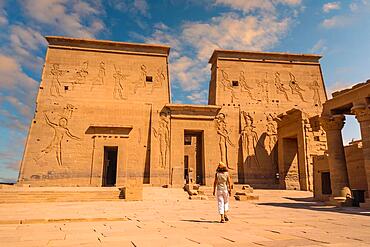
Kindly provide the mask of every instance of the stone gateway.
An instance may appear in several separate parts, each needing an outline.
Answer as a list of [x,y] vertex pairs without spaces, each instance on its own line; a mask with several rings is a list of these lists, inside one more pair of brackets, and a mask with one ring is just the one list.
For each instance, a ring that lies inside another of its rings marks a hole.
[[234,182],[247,183],[258,188],[280,188],[312,190],[313,182],[313,155],[323,154],[327,138],[321,127],[315,128],[314,116],[321,114],[323,102],[327,101],[318,55],[215,50],[210,58],[211,70],[208,105],[171,104],[169,62],[170,46],[141,44],[56,37],[46,37],[49,44],[36,103],[35,114],[30,127],[19,175],[18,183],[36,186],[122,186],[126,184],[145,184],[181,186],[190,181],[202,185],[212,185],[216,167],[220,160],[227,164]]

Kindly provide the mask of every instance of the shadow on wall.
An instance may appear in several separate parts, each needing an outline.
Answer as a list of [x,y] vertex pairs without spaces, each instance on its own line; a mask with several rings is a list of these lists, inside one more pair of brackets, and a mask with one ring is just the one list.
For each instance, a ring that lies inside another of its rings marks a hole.
[[[266,148],[267,134],[266,132],[263,132],[256,142],[255,146],[253,147],[253,151],[247,151],[254,154],[252,155],[248,155],[244,161],[242,157],[243,153],[242,141],[240,139],[240,153],[239,158],[242,162],[242,167],[238,168],[242,171],[244,171],[244,178],[242,172],[239,172],[239,176],[244,183],[247,183],[260,188],[272,189],[270,182],[271,180],[275,180],[276,185],[274,188],[279,188],[279,182],[276,177],[278,170],[278,161],[277,156],[278,146],[275,142],[270,153]],[[250,180],[255,178],[255,176],[251,177],[252,175],[257,174],[261,175],[260,179],[270,179],[266,181],[266,187],[263,186],[263,184],[254,185]]]

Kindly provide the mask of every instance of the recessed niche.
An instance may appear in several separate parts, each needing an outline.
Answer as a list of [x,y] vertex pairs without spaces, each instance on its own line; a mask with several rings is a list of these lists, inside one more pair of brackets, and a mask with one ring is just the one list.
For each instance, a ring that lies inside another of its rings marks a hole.
[[146,82],[153,82],[153,77],[151,76],[146,76]]

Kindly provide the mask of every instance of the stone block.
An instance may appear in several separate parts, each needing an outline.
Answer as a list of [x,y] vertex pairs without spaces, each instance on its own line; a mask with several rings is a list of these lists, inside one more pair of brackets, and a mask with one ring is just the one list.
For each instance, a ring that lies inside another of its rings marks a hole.
[[235,200],[240,201],[258,200],[259,200],[259,196],[258,195],[248,194],[246,195],[237,195],[233,196],[235,197]]

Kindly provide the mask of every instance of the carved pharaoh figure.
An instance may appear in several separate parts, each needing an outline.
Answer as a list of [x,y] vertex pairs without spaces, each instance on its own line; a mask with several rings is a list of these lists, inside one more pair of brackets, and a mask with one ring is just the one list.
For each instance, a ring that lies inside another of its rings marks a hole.
[[235,92],[231,85],[231,80],[230,82],[228,74],[225,71],[221,69],[221,74],[222,76],[220,81],[223,86],[224,92],[227,88],[227,90],[230,90],[231,94],[231,102],[234,102],[234,99],[238,99],[238,98],[235,94]]
[[166,168],[167,162],[168,162],[169,142],[170,138],[169,121],[168,116],[166,112],[162,112],[160,113],[159,126],[157,131],[153,126],[153,128],[154,136],[159,140],[159,144],[160,152],[159,161],[161,168]]
[[140,67],[139,77],[138,81],[135,81],[134,84],[134,93],[136,94],[138,88],[144,88],[146,87],[146,83],[147,69],[145,65],[143,63]]
[[76,75],[76,79],[75,83],[80,84],[84,83],[88,74],[88,61],[84,61],[82,65],[78,71],[77,69]]
[[275,86],[277,90],[277,93],[280,94],[284,94],[285,97],[287,101],[290,101],[288,97],[287,90],[284,86],[284,85],[281,81],[280,77],[280,73],[279,72],[275,72],[275,76],[274,80],[275,82]]
[[241,90],[247,92],[250,98],[253,99],[254,99],[254,98],[251,91],[253,89],[252,87],[248,85],[247,80],[246,80],[244,71],[240,71],[239,79],[241,86]]
[[114,98],[119,99],[126,99],[123,84],[122,85],[124,78],[125,80],[126,76],[122,74],[122,72],[114,66],[115,70],[115,73],[113,74],[114,80],[115,81],[113,94]]
[[154,78],[154,83],[152,89],[152,93],[154,88],[162,88],[163,83],[164,83],[166,78],[163,67],[159,67],[156,72],[156,74]]
[[250,165],[251,165],[253,160],[254,160],[257,165],[259,164],[257,157],[256,148],[258,137],[257,133],[255,130],[256,127],[254,125],[252,116],[248,113],[244,111],[241,112],[241,113],[244,120],[244,124],[245,124],[242,130],[240,135],[242,139],[243,159],[245,164]]
[[59,69],[59,64],[53,64],[50,72],[52,76],[51,84],[50,89],[50,95],[55,96],[62,96],[60,92],[62,87],[60,81],[59,82],[59,78],[63,73],[63,71]]
[[228,145],[233,147],[234,145],[231,141],[229,132],[227,128],[227,124],[225,120],[225,114],[221,113],[216,117],[217,129],[217,133],[219,136],[219,145],[221,157],[221,161],[228,166],[229,169],[233,169],[229,167],[228,160]]
[[99,65],[99,67],[97,79],[92,82],[91,89],[89,90],[92,90],[95,85],[104,85],[104,80],[106,73],[105,69],[105,65],[104,61],[101,61]]
[[311,90],[313,90],[314,93],[313,98],[314,102],[314,106],[320,106],[322,105],[319,92],[320,88],[320,86],[318,82],[318,80],[314,80],[312,84],[309,86]]
[[274,122],[274,117],[269,113],[266,118],[267,121],[266,126],[267,145],[268,150],[271,155],[271,153],[277,141],[277,128],[275,120]]
[[269,102],[269,98],[268,85],[268,80],[267,78],[268,74],[266,71],[265,76],[265,78],[261,80],[259,80],[257,81],[257,85],[261,90],[262,99],[266,102]]
[[291,89],[292,94],[298,94],[302,101],[305,102],[306,102],[303,97],[302,93],[301,92],[305,91],[301,88],[296,80],[295,76],[290,71],[289,73],[290,78],[289,85],[289,86]]
[[62,157],[62,141],[65,135],[75,140],[80,140],[80,138],[72,134],[68,128],[68,119],[64,116],[60,117],[58,123],[52,123],[45,112],[44,115],[47,125],[54,129],[54,133],[53,137],[50,143],[46,148],[42,150],[40,155],[34,159],[36,162],[42,157],[46,154],[47,154],[54,151],[57,162],[59,166],[63,166]]

